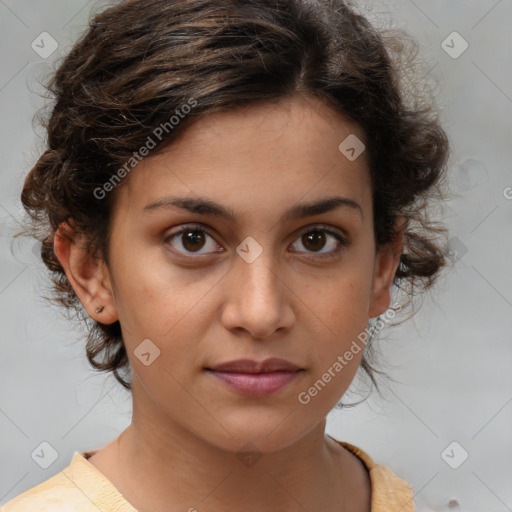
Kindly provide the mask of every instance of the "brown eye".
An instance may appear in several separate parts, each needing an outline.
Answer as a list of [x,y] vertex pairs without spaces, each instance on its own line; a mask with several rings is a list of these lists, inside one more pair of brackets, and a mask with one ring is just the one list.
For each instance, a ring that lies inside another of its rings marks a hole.
[[181,233],[181,237],[182,245],[189,251],[196,251],[202,248],[205,242],[205,238],[201,231],[195,230],[186,230]]
[[313,231],[302,236],[302,242],[305,247],[310,250],[314,251],[318,251],[322,249],[325,245],[326,239],[325,235],[320,231]]
[[[302,232],[297,240],[300,240],[300,244],[305,248],[305,251],[294,250],[297,252],[305,252],[313,255],[317,254],[319,258],[330,257],[335,257],[341,249],[349,244],[345,237],[336,231],[327,227],[317,226],[319,227],[310,228]],[[321,250],[327,247],[326,251]]]
[[[191,225],[187,226],[184,226],[178,231],[166,238],[165,242],[172,246],[174,251],[179,253],[184,256],[191,254],[205,255],[210,253],[217,252],[216,250],[219,246],[210,234],[202,227],[198,225]],[[199,252],[204,248],[208,249],[207,251]]]

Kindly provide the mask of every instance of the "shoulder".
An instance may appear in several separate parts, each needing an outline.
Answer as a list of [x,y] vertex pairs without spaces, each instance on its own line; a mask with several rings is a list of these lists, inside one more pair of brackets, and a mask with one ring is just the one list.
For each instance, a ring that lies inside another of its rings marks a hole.
[[[73,480],[73,473],[76,464],[72,463],[55,475],[35,486],[25,491],[12,499],[0,508],[0,512],[25,512],[29,511],[46,512],[96,512],[99,510],[84,493],[83,491],[76,486]],[[77,453],[72,458],[76,461]]]
[[359,458],[366,467],[369,473],[371,482],[371,508],[372,512],[413,512],[416,510],[414,502],[414,495],[412,487],[404,480],[395,475],[389,467],[375,463],[367,453],[355,446],[345,442],[337,441],[341,445]]
[[89,512],[90,508],[82,506],[80,492],[61,472],[45,481],[20,494],[11,500],[0,509],[0,512],[26,512],[31,510],[41,512]]

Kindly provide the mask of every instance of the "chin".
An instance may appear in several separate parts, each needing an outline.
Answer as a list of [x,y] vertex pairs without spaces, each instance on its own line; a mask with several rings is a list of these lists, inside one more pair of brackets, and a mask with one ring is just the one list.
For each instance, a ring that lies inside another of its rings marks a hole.
[[308,421],[299,419],[295,414],[288,409],[279,413],[259,412],[252,414],[244,415],[240,412],[234,413],[233,421],[227,421],[227,417],[221,422],[223,429],[216,429],[215,433],[220,434],[212,438],[212,429],[204,439],[208,442],[224,450],[238,454],[242,452],[272,453],[285,449],[301,439],[321,421],[310,425]]

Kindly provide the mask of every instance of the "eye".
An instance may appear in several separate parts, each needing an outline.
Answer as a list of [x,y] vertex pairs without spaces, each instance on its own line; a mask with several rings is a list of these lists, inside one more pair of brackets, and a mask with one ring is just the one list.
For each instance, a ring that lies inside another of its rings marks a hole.
[[[205,255],[214,252],[223,252],[215,249],[220,247],[209,232],[204,226],[197,224],[184,225],[177,231],[166,238],[165,242],[170,244],[182,257],[188,258],[187,254]],[[300,243],[306,250],[310,254],[319,254],[321,258],[327,258],[335,256],[342,248],[348,245],[348,241],[337,231],[321,225],[309,227],[302,231],[298,239]],[[205,252],[200,252],[203,248],[207,248]],[[321,251],[327,246],[328,251]],[[294,252],[303,252],[297,251],[294,248]]]
[[[306,252],[310,254],[321,254],[320,258],[331,257],[335,256],[342,248],[348,245],[348,241],[337,231],[321,225],[317,226],[309,227],[300,234],[298,239],[301,245],[306,248]],[[327,250],[322,252],[322,251],[326,246]]]
[[[170,243],[177,251],[186,257],[186,253],[189,253],[203,255],[213,251],[219,246],[208,232],[203,226],[196,224],[184,225],[176,232],[165,239],[165,243]],[[212,250],[204,252],[198,252],[205,247]],[[177,240],[172,244],[173,239]],[[207,241],[209,237],[210,242]]]

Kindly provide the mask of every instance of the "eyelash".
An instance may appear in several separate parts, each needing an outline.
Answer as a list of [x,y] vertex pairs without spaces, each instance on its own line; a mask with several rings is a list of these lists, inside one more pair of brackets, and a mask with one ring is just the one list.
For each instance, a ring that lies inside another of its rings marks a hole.
[[[349,241],[338,232],[326,226],[320,224],[311,226],[303,230],[298,234],[297,238],[309,233],[318,232],[326,233],[334,237],[338,243],[336,249],[327,253],[308,253],[313,255],[314,259],[318,259],[322,260],[327,259],[332,259],[338,255],[338,253],[349,245]],[[182,226],[179,230],[167,237],[164,241],[166,243],[185,232],[190,231],[197,231],[206,233],[213,239],[215,239],[212,233],[204,226],[200,224],[187,224]],[[208,256],[213,253],[188,256],[179,251],[175,251],[184,259],[192,261],[197,259],[202,256]]]

